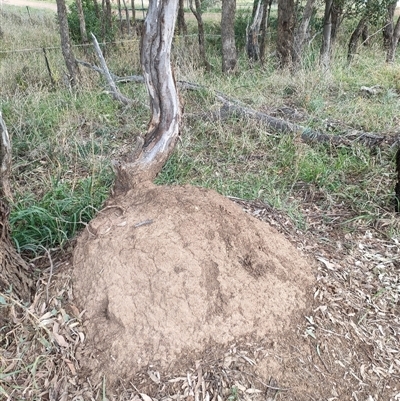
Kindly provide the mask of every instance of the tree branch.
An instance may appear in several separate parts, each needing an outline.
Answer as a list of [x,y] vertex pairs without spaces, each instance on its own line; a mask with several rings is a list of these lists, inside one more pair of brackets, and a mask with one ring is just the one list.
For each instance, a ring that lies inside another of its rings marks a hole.
[[114,99],[126,105],[132,105],[133,101],[121,94],[114,81],[109,71],[101,50],[95,35],[91,33],[93,44],[101,65],[103,73],[106,79],[111,91],[111,93]]

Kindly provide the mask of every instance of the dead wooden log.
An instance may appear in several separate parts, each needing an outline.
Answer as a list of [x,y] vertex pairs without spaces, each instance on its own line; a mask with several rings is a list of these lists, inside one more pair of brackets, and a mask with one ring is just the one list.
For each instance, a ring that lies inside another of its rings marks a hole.
[[[224,94],[220,92],[215,92],[216,99],[220,101],[223,105],[218,113],[214,113],[212,117],[224,120],[235,116],[248,118],[257,121],[262,124],[268,129],[284,134],[298,134],[304,142],[310,144],[325,143],[333,145],[339,145],[350,146],[354,143],[360,143],[368,147],[382,146],[384,144],[392,145],[397,140],[389,139],[383,135],[357,130],[353,130],[347,133],[338,135],[313,130],[309,128],[258,111],[248,107],[239,101],[234,99],[230,99]],[[108,71],[108,74],[115,83],[125,83],[129,82],[144,83],[144,77],[136,75],[124,77],[117,76]],[[176,82],[177,86],[182,90],[208,90],[205,86],[181,80]],[[78,59],[78,63],[105,75],[104,70],[98,67]]]
[[283,120],[255,110],[245,106],[236,101],[231,100],[221,94],[216,94],[217,99],[223,103],[223,106],[220,110],[220,118],[223,119],[234,116],[238,116],[253,119],[259,122],[269,129],[280,132],[284,134],[298,134],[305,143],[328,143],[332,145],[346,145],[350,146],[353,142],[361,143],[369,147],[380,146],[385,140],[385,136],[379,135],[372,133],[357,131],[350,132],[342,135],[334,135],[316,131],[306,127]]
[[92,32],[91,35],[94,47],[102,68],[103,74],[105,77],[109,86],[112,95],[115,100],[119,101],[125,105],[130,105],[134,102],[122,94],[119,90],[110,74],[110,73],[95,35]]

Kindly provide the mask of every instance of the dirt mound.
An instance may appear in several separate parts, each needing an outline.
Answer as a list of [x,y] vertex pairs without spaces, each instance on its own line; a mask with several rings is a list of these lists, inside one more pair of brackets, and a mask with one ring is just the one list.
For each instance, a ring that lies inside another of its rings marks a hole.
[[282,341],[286,332],[290,337],[294,326],[306,304],[306,293],[314,279],[310,265],[290,243],[274,229],[246,214],[236,205],[213,191],[191,187],[158,187],[148,183],[138,190],[116,199],[95,218],[80,237],[74,255],[74,292],[81,307],[86,309],[88,346],[82,364],[99,376],[106,375],[108,383],[114,383],[118,378],[131,376],[151,364],[164,371],[181,368],[183,364],[194,360],[208,347],[224,347],[233,342],[266,340],[271,343]]

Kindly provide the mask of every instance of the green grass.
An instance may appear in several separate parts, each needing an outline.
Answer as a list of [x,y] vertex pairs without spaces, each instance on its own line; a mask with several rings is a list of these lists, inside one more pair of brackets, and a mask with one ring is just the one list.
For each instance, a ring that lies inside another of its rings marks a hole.
[[[160,184],[192,184],[214,189],[223,194],[248,199],[260,199],[285,212],[302,228],[306,228],[307,199],[312,199],[321,210],[345,209],[350,218],[345,224],[353,225],[358,219],[373,225],[385,214],[392,212],[392,195],[394,183],[393,159],[394,148],[375,152],[356,144],[350,148],[306,145],[295,136],[277,134],[250,120],[233,118],[224,121],[210,120],[200,116],[221,106],[214,98],[214,91],[220,91],[254,109],[269,113],[283,106],[289,106],[303,113],[302,125],[317,130],[326,131],[328,122],[334,125],[333,136],[354,129],[391,134],[398,130],[400,68],[396,65],[388,66],[384,63],[384,54],[376,42],[371,48],[361,48],[359,55],[350,67],[346,64],[345,46],[335,51],[330,74],[323,74],[318,66],[318,46],[314,44],[306,55],[303,68],[295,73],[277,70],[274,58],[269,56],[264,65],[249,65],[242,49],[239,53],[239,70],[228,77],[220,72],[220,41],[216,35],[208,39],[208,56],[214,71],[205,74],[197,58],[197,37],[175,40],[173,55],[177,78],[202,84],[208,89],[181,93],[187,115],[178,147],[156,180]],[[43,52],[37,51],[1,54],[0,63],[1,96],[0,105],[13,142],[13,189],[15,197],[11,219],[14,240],[19,250],[37,253],[41,249],[61,246],[87,223],[101,206],[112,184],[111,160],[116,159],[131,149],[138,134],[145,132],[149,118],[146,90],[143,85],[131,84],[120,85],[121,91],[136,101],[131,110],[120,106],[107,94],[104,80],[91,70],[81,69],[81,82],[77,92],[71,92],[64,82],[65,69],[60,50],[47,51],[55,83],[53,88],[45,68]],[[24,11],[4,8],[0,16],[4,36],[0,44],[0,51],[47,46],[58,47],[59,39],[55,19],[36,11],[31,13],[33,25]],[[139,41],[135,39],[114,45],[107,50],[107,61],[111,70],[119,75],[140,74]],[[378,95],[369,98],[362,95],[359,87],[379,85],[382,89]],[[220,29],[212,21],[206,24],[206,32],[217,35]],[[87,59],[79,47],[74,49],[78,58]],[[274,50],[269,41],[268,55]],[[240,20],[239,32],[245,24]],[[16,29],[16,20],[22,28]],[[245,18],[245,10],[239,18]]]

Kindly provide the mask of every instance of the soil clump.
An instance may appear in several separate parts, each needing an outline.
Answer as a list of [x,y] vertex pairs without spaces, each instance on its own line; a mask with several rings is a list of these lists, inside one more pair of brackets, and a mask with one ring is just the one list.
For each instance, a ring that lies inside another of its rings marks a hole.
[[[213,191],[189,186],[158,186],[148,183],[124,196],[114,198],[87,227],[78,239],[74,255],[74,294],[80,307],[85,309],[87,339],[84,354],[79,363],[97,378],[106,377],[109,384],[114,385],[120,380],[148,370],[149,366],[163,373],[184,371],[209,350],[222,351],[243,346],[254,350],[261,344],[272,349],[284,342],[288,351],[300,320],[304,320],[304,310],[311,305],[311,287],[315,280],[311,263],[276,229],[243,212],[240,207]],[[259,361],[259,374],[264,377],[272,376],[279,381],[284,366],[273,359],[265,356]]]

